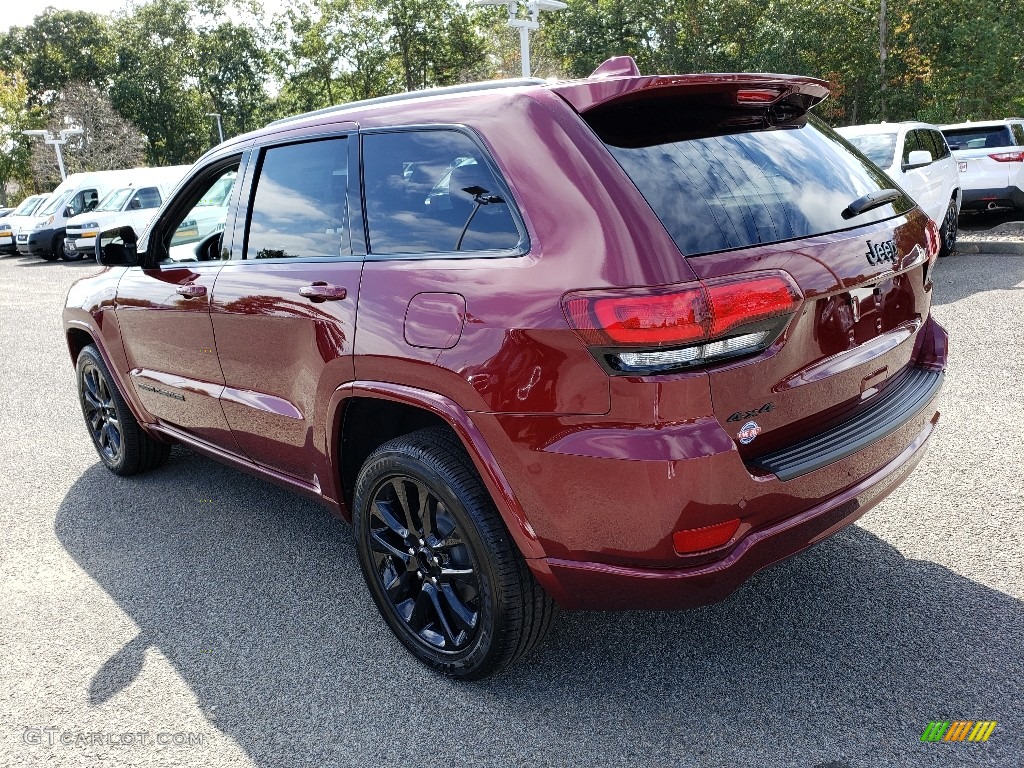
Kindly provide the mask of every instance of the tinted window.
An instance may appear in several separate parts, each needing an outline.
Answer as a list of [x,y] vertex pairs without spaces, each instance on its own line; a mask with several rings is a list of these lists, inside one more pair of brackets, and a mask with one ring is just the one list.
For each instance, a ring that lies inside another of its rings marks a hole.
[[913,151],[927,151],[934,156],[932,152],[932,146],[926,142],[927,137],[924,131],[917,130],[907,131],[905,139],[902,157],[902,162],[905,166],[909,161],[909,154]]
[[519,243],[520,235],[503,190],[490,170],[479,147],[465,134],[450,129],[365,135],[363,141],[365,200],[371,253],[391,254],[515,249]]
[[643,144],[645,126],[657,121],[616,121],[617,136],[627,127],[630,146],[608,146],[661,220],[683,254],[692,255],[801,238],[867,224],[910,209],[914,205],[906,196],[847,221],[841,216],[850,203],[868,193],[893,187],[890,181],[874,167],[849,151],[841,140],[821,122],[812,117],[791,128],[755,131],[666,142],[664,123],[652,131],[658,143]]
[[1014,122],[1011,126],[1012,134],[1017,146],[1024,146],[1024,126]]
[[322,257],[337,257],[351,254],[346,203],[348,179],[347,139],[345,137],[272,148],[264,152],[253,199],[247,239],[246,258]]
[[1008,146],[1012,146],[1013,142],[1009,128],[1004,126],[992,126],[988,127],[947,129],[942,131],[951,149],[961,150],[968,149],[977,149]]
[[161,195],[156,187],[145,188],[139,189],[135,197],[129,204],[129,209],[146,209],[159,207],[161,203]]
[[843,133],[844,137],[875,164],[884,169],[892,165],[896,148],[897,134],[893,133],[854,135]]
[[935,130],[929,130],[927,133],[935,149],[933,156],[934,159],[942,159],[950,156],[950,152],[945,140],[941,133]]

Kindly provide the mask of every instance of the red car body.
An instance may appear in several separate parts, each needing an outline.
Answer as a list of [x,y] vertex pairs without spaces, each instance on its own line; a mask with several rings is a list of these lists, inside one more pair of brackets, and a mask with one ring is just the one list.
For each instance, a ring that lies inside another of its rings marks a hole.
[[[314,497],[348,519],[354,476],[371,449],[404,430],[446,423],[462,442],[531,572],[556,603],[574,609],[677,608],[722,600],[750,575],[827,537],[857,519],[900,483],[920,459],[938,418],[934,405],[946,360],[946,333],[930,316],[933,225],[918,208],[908,206],[832,232],[692,256],[681,251],[587,116],[657,96],[702,94],[739,100],[734,112],[770,122],[772,105],[789,104],[793,120],[826,95],[820,81],[782,76],[696,75],[653,78],[622,74],[565,83],[526,82],[352,105],[275,124],[212,149],[195,169],[238,155],[241,161],[222,240],[227,259],[156,266],[111,266],[74,284],[63,317],[73,360],[87,343],[96,345],[136,419],[150,432]],[[377,257],[367,245],[359,183],[351,181],[353,257],[342,259],[245,259],[246,214],[264,147],[326,136],[347,136],[355,164],[359,137],[408,127],[455,126],[479,143],[508,187],[523,236],[519,249],[502,255]],[[608,369],[585,321],[575,321],[567,301],[663,294],[764,278],[788,286],[794,301],[776,338],[764,350],[672,372],[630,374]],[[344,289],[344,299],[314,293]],[[892,240],[891,252],[871,248]]]

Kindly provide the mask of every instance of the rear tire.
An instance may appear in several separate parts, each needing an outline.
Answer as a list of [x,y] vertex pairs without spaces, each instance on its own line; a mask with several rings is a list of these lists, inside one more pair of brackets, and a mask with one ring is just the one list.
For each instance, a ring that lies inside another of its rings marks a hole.
[[362,466],[355,485],[353,522],[362,573],[380,613],[401,643],[422,662],[448,676],[463,679],[482,679],[526,655],[541,642],[551,625],[556,606],[532,576],[462,445],[448,429],[433,426],[392,440],[376,449]]
[[170,453],[171,445],[156,440],[142,429],[119,392],[95,345],[87,345],[79,354],[76,366],[76,375],[80,402],[88,431],[101,460],[110,471],[121,476],[129,476],[155,468],[166,462]]
[[950,202],[944,219],[940,227],[940,234],[941,244],[939,256],[944,257],[952,255],[955,251],[955,247],[958,233],[958,215],[955,197]]

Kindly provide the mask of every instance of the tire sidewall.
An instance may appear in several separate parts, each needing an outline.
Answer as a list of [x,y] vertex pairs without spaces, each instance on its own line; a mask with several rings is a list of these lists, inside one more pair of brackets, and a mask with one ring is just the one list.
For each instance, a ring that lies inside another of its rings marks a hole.
[[[466,489],[461,489],[429,460],[423,461],[398,448],[385,449],[369,459],[360,472],[354,491],[353,526],[361,571],[368,588],[383,618],[396,636],[408,650],[425,663],[446,675],[458,677],[474,677],[478,671],[489,667],[499,650],[495,641],[501,631],[498,593],[499,586],[492,554],[481,538],[465,495]],[[481,595],[478,632],[469,648],[452,654],[435,651],[414,637],[403,620],[396,613],[377,576],[369,545],[370,504],[378,488],[389,479],[401,475],[409,476],[426,484],[445,504],[457,520],[460,533],[471,547],[479,578]]]

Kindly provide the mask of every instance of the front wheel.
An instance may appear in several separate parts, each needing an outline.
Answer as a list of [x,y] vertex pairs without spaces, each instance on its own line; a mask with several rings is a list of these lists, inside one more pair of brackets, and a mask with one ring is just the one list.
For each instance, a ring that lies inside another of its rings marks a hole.
[[958,233],[958,214],[955,198],[950,201],[945,217],[940,227],[940,234],[941,244],[939,256],[944,257],[952,255],[955,250],[956,241]]
[[88,344],[79,354],[76,367],[79,398],[88,431],[101,460],[110,471],[121,476],[128,476],[154,468],[164,463],[169,456],[171,446],[156,440],[143,431],[118,390],[96,347]]
[[374,600],[389,627],[406,648],[426,664],[447,675],[464,679],[481,679],[524,656],[542,640],[550,626],[555,606],[531,574],[462,447],[450,430],[438,427],[421,430],[381,445],[366,460],[356,480],[353,521],[362,572]]

